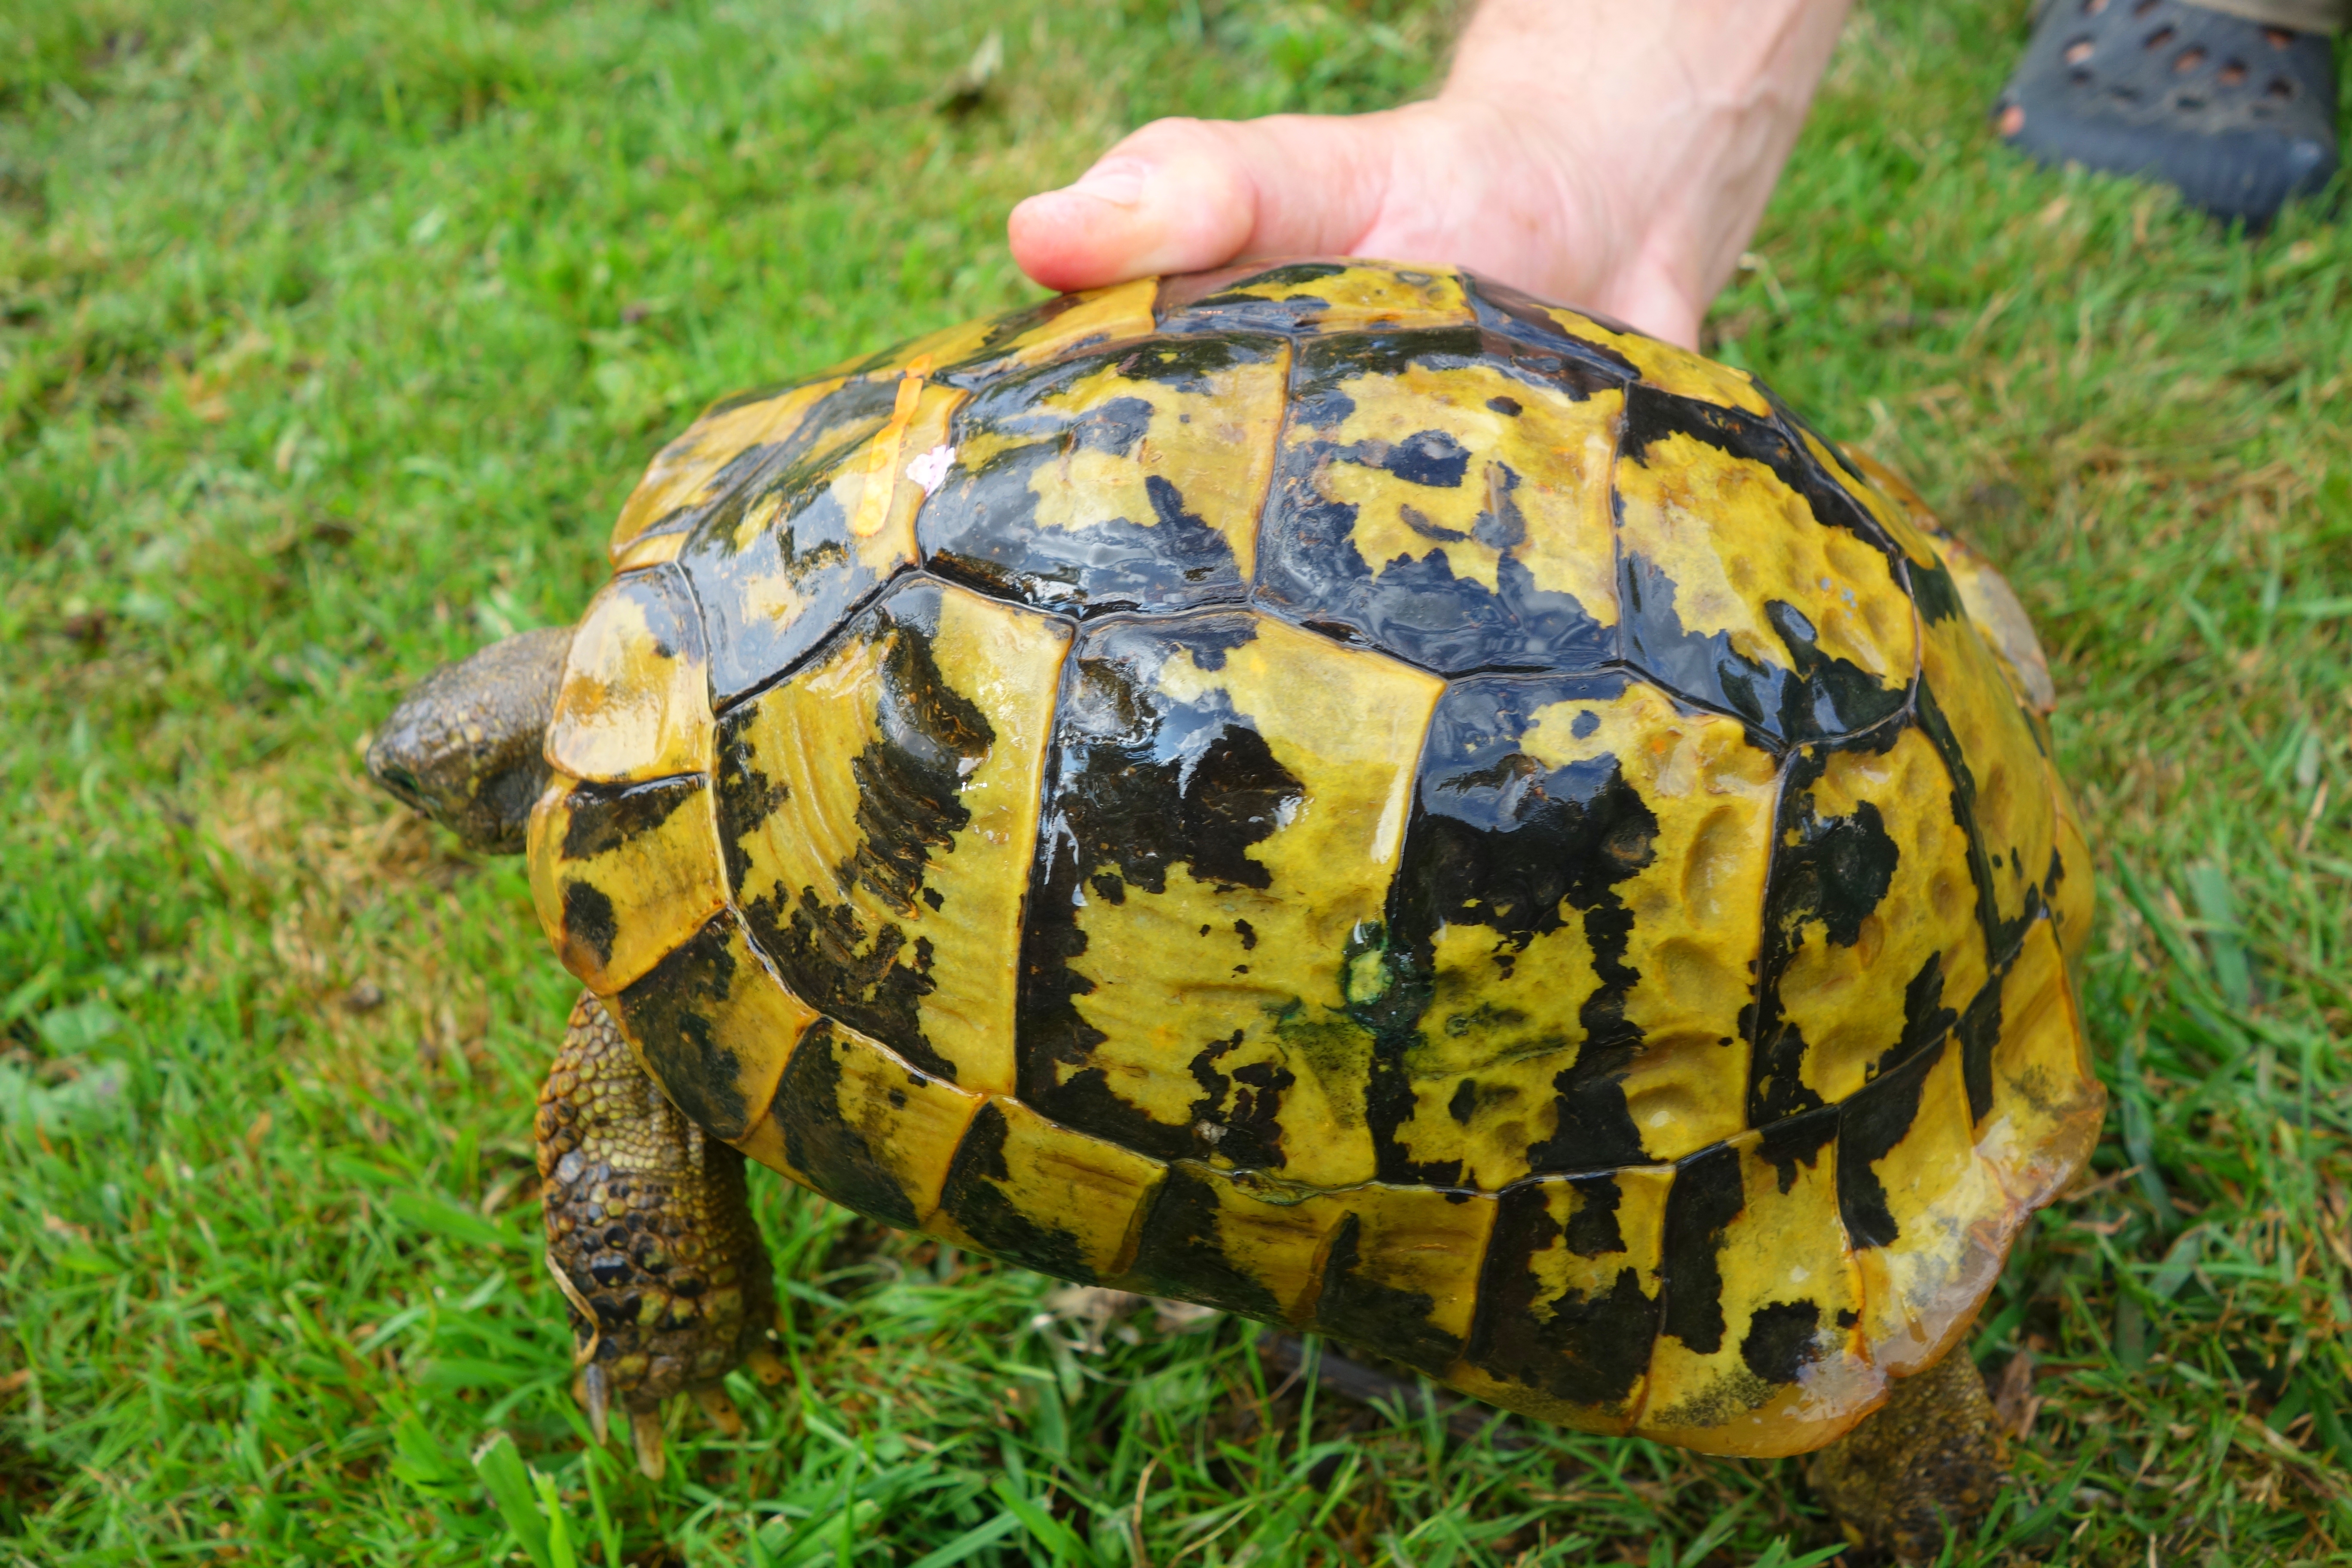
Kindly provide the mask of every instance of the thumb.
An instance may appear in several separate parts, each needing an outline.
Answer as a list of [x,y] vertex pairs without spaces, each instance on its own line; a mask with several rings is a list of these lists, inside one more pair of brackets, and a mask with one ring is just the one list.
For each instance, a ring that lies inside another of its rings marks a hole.
[[1347,117],[1279,116],[1244,122],[1163,120],[1145,126],[1117,144],[1072,186],[1030,197],[1013,209],[1007,226],[1015,262],[1039,284],[1063,290],[1094,288],[1152,274],[1202,270],[1244,256],[1349,252],[1375,223],[1387,193],[1392,115]]

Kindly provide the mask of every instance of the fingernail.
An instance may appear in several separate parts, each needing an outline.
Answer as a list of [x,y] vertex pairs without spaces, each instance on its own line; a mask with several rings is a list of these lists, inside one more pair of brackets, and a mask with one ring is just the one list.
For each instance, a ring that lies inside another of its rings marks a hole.
[[1131,206],[1139,201],[1150,169],[1133,159],[1113,159],[1097,164],[1068,189],[1113,205]]

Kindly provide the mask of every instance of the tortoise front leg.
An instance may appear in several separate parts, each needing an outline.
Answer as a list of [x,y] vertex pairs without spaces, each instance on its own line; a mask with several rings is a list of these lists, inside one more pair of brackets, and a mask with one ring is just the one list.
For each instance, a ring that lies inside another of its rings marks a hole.
[[1946,1528],[1965,1533],[1990,1511],[2006,1478],[2007,1446],[1997,1416],[1964,1337],[1931,1367],[1891,1384],[1886,1403],[1846,1435],[1807,1458],[1805,1479],[1857,1543],[1887,1551],[1901,1563],[1934,1563],[1942,1549]]
[[744,1157],[688,1120],[645,1073],[601,1002],[584,994],[572,1010],[564,1042],[539,1098],[536,1126],[551,1269],[569,1303],[578,1371],[574,1390],[603,1441],[609,1410],[615,1403],[627,1413],[639,1468],[653,1479],[664,1473],[661,1406],[677,1392],[691,1393],[724,1432],[740,1431],[740,1418],[719,1387],[727,1372],[747,1363],[764,1383],[779,1381],[784,1370],[763,1339],[774,1311],[772,1269],[749,1208]]

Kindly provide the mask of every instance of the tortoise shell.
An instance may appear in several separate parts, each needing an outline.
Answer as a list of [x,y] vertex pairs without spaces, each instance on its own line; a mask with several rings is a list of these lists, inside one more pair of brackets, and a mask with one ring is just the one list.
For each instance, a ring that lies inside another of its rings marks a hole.
[[1801,1452],[1837,1436],[1958,1336],[1998,1273],[2011,1236],[2085,1158],[2102,1115],[2066,968],[2091,913],[2089,858],[2041,721],[2049,680],[2015,597],[1893,480],[1817,437],[1748,374],[1462,272],[1309,260],[1129,284],[953,329],[799,383],[722,401],[657,457],[615,527],[614,569],[572,643],[529,851],[537,911],[565,963],[611,1009],[668,1096],[715,1136],[855,1211],[1062,1277],[1195,1301],[1358,1343],[1495,1403],[1576,1426],[1739,1454]]

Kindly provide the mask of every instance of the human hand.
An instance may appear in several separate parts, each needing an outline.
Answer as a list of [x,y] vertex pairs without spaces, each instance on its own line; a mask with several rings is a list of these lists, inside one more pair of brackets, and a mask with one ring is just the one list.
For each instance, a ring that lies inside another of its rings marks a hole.
[[1162,119],[1120,141],[1074,185],[1031,197],[1015,207],[1007,226],[1017,264],[1045,287],[1070,290],[1263,255],[1348,254],[1459,264],[1544,297],[1600,310],[1683,345],[1695,347],[1701,318],[1743,254],[1800,127],[1849,0],[1486,0],[1464,34],[1445,86],[1434,100],[1356,117],[1285,115],[1242,122]]

